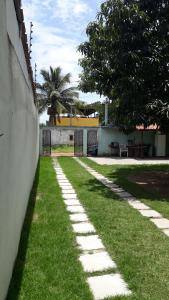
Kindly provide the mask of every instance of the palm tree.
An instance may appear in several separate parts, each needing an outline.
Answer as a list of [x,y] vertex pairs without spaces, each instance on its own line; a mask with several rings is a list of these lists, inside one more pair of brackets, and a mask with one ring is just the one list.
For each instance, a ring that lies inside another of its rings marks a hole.
[[36,89],[40,92],[37,93],[37,97],[39,105],[39,112],[42,113],[47,107],[48,109],[48,113],[50,116],[50,122],[55,125],[56,125],[56,115],[58,115],[59,117],[60,111],[66,111],[70,109],[70,104],[77,100],[79,95],[76,88],[74,87],[66,87],[70,84],[71,74],[69,73],[65,74],[67,75],[62,75],[62,70],[60,67],[54,68],[53,69],[50,65],[50,69],[51,70],[47,71],[43,69],[41,70],[41,74],[44,80],[44,84],[38,84]]

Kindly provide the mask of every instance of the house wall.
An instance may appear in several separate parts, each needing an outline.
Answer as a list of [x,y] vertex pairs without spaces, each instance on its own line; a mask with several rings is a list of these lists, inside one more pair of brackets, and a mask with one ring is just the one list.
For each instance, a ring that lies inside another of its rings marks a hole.
[[85,126],[98,127],[99,125],[99,118],[88,118],[74,117],[70,118],[66,117],[59,117],[61,118],[56,118],[56,122],[57,126],[76,126],[79,127],[77,126],[87,127]]
[[[54,145],[74,145],[74,130],[70,129],[66,129],[52,128],[51,131],[51,144]],[[72,135],[73,136],[73,140],[70,140],[70,136]]]
[[[136,144],[137,143],[141,143],[141,132],[136,131],[128,135],[127,135],[122,132],[117,128],[99,128],[98,133],[98,155],[109,155],[111,154],[111,150],[109,146],[111,142],[117,142],[123,144],[127,144],[128,142],[128,140],[134,140]],[[154,145],[154,137],[155,133],[151,131],[144,132],[143,137],[144,143]]]
[[94,127],[78,126],[80,127],[74,126],[66,127],[68,126],[59,127],[59,128],[55,126],[47,126],[45,127],[41,127],[40,130],[40,153],[42,156],[43,152],[43,145],[42,147],[43,139],[43,130],[50,130],[51,132],[51,144],[54,145],[60,145],[65,143],[66,144],[74,145],[74,139],[70,144],[69,137],[72,133],[74,137],[74,131],[77,130],[83,130],[83,153],[85,157],[87,154],[87,136],[88,130],[98,130],[98,128]]
[[0,165],[0,300],[5,299],[19,245],[20,236],[30,192],[32,186],[38,158],[38,117],[34,102],[32,90],[27,70],[22,43],[20,37],[13,0],[1,0],[0,3],[0,95],[0,136]]

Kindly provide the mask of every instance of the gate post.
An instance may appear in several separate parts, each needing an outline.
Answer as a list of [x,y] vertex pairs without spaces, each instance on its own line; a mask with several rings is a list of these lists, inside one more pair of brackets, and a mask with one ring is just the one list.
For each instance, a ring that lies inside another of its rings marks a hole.
[[87,129],[84,129],[83,132],[83,156],[87,156]]

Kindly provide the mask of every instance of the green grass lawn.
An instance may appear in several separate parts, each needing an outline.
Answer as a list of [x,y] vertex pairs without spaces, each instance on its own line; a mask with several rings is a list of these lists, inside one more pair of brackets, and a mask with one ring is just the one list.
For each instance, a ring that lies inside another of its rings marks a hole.
[[74,153],[74,146],[68,145],[59,145],[57,146],[52,146],[52,152],[57,153]]
[[[76,246],[75,235],[73,234],[68,214],[66,210],[51,162],[51,158],[41,158],[39,172],[37,172],[35,183],[31,195],[28,209],[22,234],[18,257],[16,263],[7,299],[9,300],[93,300],[92,296],[86,283],[87,274],[83,272],[80,262],[78,260],[79,251]],[[132,295],[128,297],[121,297],[109,298],[116,300],[169,300],[169,238],[160,232],[150,221],[139,214],[139,212],[130,207],[125,201],[120,201],[115,194],[114,194],[92,176],[72,158],[61,157],[58,159],[65,173],[75,189],[81,202],[85,208],[90,219],[94,225],[103,242],[112,258],[117,264],[119,270],[132,291]],[[125,178],[125,169],[117,167],[101,167],[86,159],[83,159],[105,175],[115,179],[120,183],[124,183],[126,188],[135,190],[133,185],[129,186]],[[169,204],[164,201],[160,203]],[[136,190],[135,193],[141,193]]]
[[169,165],[129,165],[131,166],[123,165],[99,165],[87,158],[82,158],[82,161],[108,178],[111,179],[133,195],[134,196],[135,196],[143,202],[151,207],[151,208],[156,210],[161,213],[164,217],[169,218],[169,196],[164,198],[165,197],[161,197],[158,193],[153,191],[153,188],[150,192],[146,191],[140,186],[132,182],[128,179],[128,176],[132,175],[137,174],[140,172],[145,171],[151,172],[152,171],[169,171]]
[[[113,298],[121,300],[127,299],[132,300],[165,300],[169,299],[169,238],[154,226],[148,219],[141,216],[139,212],[129,206],[125,201],[121,201],[107,188],[99,182],[92,176],[72,158],[59,158],[59,161],[65,172],[77,192],[81,202],[85,208],[90,219],[94,225],[102,239],[109,253],[117,264],[120,272],[128,284],[133,293],[128,298],[122,297]],[[98,166],[89,161],[89,164],[103,174],[115,179],[121,184],[126,174],[125,169],[118,167],[104,167]],[[124,181],[126,186],[131,192],[132,186],[128,187],[127,182]],[[126,166],[126,172],[130,168]],[[82,161],[88,162],[87,158]]]
[[[25,225],[23,229],[19,252],[11,284],[8,295],[7,300],[83,300],[92,300],[91,294],[86,283],[86,277],[82,270],[81,264],[78,260],[78,251],[75,244],[75,237],[72,231],[70,221],[61,196],[60,189],[56,181],[56,177],[51,162],[51,158],[42,158],[40,163],[39,182],[36,190],[35,185],[31,195],[29,207],[25,221]],[[36,184],[38,179],[37,173]]]

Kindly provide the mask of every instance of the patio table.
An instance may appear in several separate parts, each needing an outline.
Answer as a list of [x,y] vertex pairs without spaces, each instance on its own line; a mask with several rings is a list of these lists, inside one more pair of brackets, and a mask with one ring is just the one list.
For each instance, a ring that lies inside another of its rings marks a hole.
[[139,144],[137,145],[127,145],[128,149],[128,156],[131,157],[139,157],[143,158],[144,156],[145,149],[146,150],[148,150],[149,145]]

